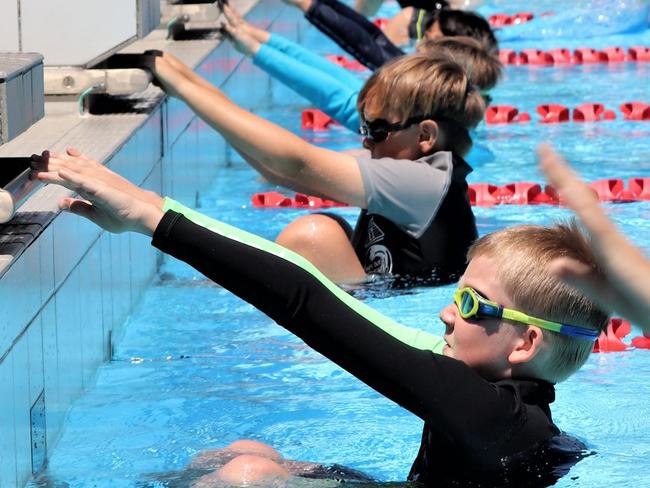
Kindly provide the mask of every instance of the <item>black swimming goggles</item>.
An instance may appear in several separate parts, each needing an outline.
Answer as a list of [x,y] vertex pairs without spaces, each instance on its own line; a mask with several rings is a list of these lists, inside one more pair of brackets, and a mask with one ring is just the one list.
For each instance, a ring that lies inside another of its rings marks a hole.
[[432,120],[438,123],[442,122],[451,124],[463,130],[467,130],[456,121],[448,117],[431,114],[428,115],[411,117],[402,123],[391,123],[384,119],[379,118],[371,121],[367,121],[361,118],[361,125],[358,131],[360,135],[376,143],[382,142],[387,138],[389,133],[403,130],[413,125],[421,122],[425,120]]
[[387,138],[389,133],[403,130],[415,124],[428,119],[435,120],[441,119],[431,115],[426,116],[420,116],[412,117],[401,123],[391,123],[384,119],[379,118],[371,121],[367,121],[362,118],[361,121],[361,125],[358,131],[360,135],[374,142],[382,142]]

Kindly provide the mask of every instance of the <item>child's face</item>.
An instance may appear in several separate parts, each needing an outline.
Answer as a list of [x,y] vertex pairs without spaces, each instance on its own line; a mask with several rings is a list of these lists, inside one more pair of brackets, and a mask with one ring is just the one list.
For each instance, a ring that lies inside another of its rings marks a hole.
[[[397,159],[414,160],[419,159],[422,155],[420,148],[418,144],[419,138],[419,124],[413,124],[406,128],[389,132],[382,141],[377,141],[369,137],[364,137],[363,142],[363,147],[369,150],[373,159],[377,159],[386,157]],[[394,123],[396,122],[387,117],[378,117],[389,123]],[[364,120],[378,120],[370,118]]]
[[[506,324],[500,326],[503,321],[499,319],[478,319],[474,318],[462,319],[456,306],[453,302],[441,311],[440,317],[446,326],[444,338],[448,344],[443,351],[445,355],[462,361],[479,372],[485,379],[499,379],[510,376],[511,363],[507,359],[518,337],[513,328]],[[472,259],[459,283],[459,287],[472,287],[483,296],[505,307],[514,308],[512,301],[496,278],[500,261],[488,256],[478,256]]]

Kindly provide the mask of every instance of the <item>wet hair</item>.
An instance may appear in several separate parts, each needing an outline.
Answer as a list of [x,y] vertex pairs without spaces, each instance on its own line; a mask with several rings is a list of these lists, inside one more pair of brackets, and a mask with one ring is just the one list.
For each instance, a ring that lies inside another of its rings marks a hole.
[[477,86],[480,90],[489,90],[495,87],[501,77],[503,66],[498,57],[488,53],[479,42],[474,39],[463,36],[458,36],[454,37],[445,37],[434,39],[424,39],[417,44],[417,52],[424,54],[435,54],[442,49],[447,50],[450,55],[460,66],[464,68],[471,82]]
[[460,10],[444,9],[438,12],[437,18],[430,25],[426,26],[428,30],[436,20],[441,32],[446,36],[461,36],[470,37],[477,40],[484,48],[489,53],[498,57],[498,43],[493,31],[486,19],[476,13]]
[[371,75],[359,93],[357,104],[357,108],[362,117],[371,120],[379,118],[388,119],[392,122],[403,123],[414,117],[426,117],[436,121],[442,132],[445,150],[452,150],[462,157],[468,152],[472,143],[467,129],[475,127],[482,119],[485,111],[485,104],[478,90],[472,85],[463,68],[447,54],[441,53],[434,56],[418,54],[399,57],[385,64]]
[[[521,225],[507,228],[484,236],[475,242],[468,252],[468,259],[484,256],[497,259],[499,264],[496,278],[513,302],[516,309],[533,316],[552,321],[603,331],[607,325],[609,315],[592,300],[559,280],[548,271],[549,263],[560,256],[572,258],[588,266],[599,276],[604,274],[597,264],[590,241],[574,222],[551,226]],[[544,330],[542,352],[529,363],[536,376],[553,383],[563,381],[579,369],[588,358],[593,348],[594,342]],[[523,331],[522,325],[511,325]]]

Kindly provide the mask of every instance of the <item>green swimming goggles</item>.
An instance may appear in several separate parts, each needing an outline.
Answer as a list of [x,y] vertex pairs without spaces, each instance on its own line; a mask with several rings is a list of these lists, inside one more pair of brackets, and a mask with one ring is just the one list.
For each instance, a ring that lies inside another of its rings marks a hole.
[[582,327],[569,325],[537,318],[516,310],[506,308],[480,295],[477,291],[470,287],[465,287],[457,290],[454,294],[454,301],[462,318],[467,319],[472,317],[481,318],[501,318],[529,325],[534,325],[544,329],[556,332],[564,335],[592,341],[596,339],[600,334],[598,330]]

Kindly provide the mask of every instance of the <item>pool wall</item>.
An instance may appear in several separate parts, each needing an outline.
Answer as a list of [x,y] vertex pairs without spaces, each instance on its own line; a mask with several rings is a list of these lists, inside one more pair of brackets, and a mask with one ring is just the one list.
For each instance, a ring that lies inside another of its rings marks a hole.
[[[71,214],[57,212],[56,201],[67,192],[56,187],[43,187],[20,208],[14,221],[0,227],[0,488],[23,486],[31,475],[41,469],[58,438],[69,406],[94,380],[97,366],[111,358],[111,350],[130,312],[157,271],[159,256],[144,236],[130,234],[112,235]],[[202,122],[182,103],[174,99],[160,100],[149,114],[80,117],[68,126],[55,117],[47,117],[14,141],[0,148],[0,155],[25,155],[46,147],[61,151],[69,145],[75,145],[141,186],[169,195],[189,205],[194,205],[198,195],[231,161],[231,151],[219,136]],[[226,44],[220,45],[215,41],[186,41],[172,43],[164,40],[164,32],[159,29],[126,49],[134,51],[155,47],[170,50],[217,86],[221,86],[237,102],[249,108],[263,107],[271,98],[274,82]],[[279,0],[264,0],[252,8],[247,17],[263,27],[273,24],[275,30],[296,41],[301,37],[301,16],[293,9],[285,9]],[[250,75],[238,78],[236,74],[245,70]]]

